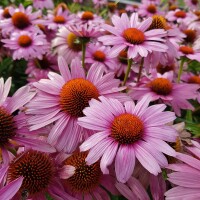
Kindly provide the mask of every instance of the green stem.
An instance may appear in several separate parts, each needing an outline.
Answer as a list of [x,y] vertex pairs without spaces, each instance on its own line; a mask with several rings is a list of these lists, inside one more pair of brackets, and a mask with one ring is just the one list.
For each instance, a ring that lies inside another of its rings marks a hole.
[[131,69],[131,67],[133,60],[132,59],[128,59],[128,64],[126,72],[122,86],[123,84],[123,87],[126,83]]
[[183,67],[185,60],[183,58],[181,61],[179,70],[178,75],[177,83],[181,82],[180,81],[181,76],[183,71]]
[[85,70],[85,58],[86,48],[86,44],[83,40],[82,43],[82,65]]
[[142,74],[142,71],[144,62],[144,58],[142,58],[141,63],[139,69],[139,71],[137,79],[137,84],[139,82]]

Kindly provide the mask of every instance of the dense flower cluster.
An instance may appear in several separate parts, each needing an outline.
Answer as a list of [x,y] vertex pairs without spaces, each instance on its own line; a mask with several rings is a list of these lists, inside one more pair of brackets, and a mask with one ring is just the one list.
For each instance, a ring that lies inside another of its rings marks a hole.
[[[47,199],[64,200],[110,200],[117,196],[121,199],[136,200],[195,200],[200,199],[200,141],[198,137],[200,133],[200,104],[200,6],[198,1],[190,0],[185,0],[185,6],[180,7],[177,1],[168,1],[169,4],[164,4],[159,0],[144,0],[140,3],[133,3],[129,5],[113,3],[106,0],[94,0],[90,2],[77,0],[72,3],[56,3],[51,0],[34,0],[31,5],[10,5],[0,7],[0,59],[2,63],[0,69],[3,75],[0,79],[0,200],[43,200]],[[23,75],[26,81],[22,87],[17,85],[15,70],[15,63],[23,61],[25,69]],[[4,63],[9,63],[10,58],[13,64],[8,65],[8,69],[3,68]]]

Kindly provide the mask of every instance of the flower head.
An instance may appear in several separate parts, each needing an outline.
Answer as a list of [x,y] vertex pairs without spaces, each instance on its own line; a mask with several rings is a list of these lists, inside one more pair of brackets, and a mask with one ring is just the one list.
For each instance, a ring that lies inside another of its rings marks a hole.
[[0,27],[2,30],[2,32],[5,36],[5,34],[9,34],[13,32],[14,31],[30,31],[37,32],[40,30],[34,25],[38,23],[38,18],[40,17],[41,13],[41,11],[39,11],[32,13],[32,7],[30,6],[25,9],[23,5],[21,4],[20,3],[19,8],[9,7],[9,13],[11,17],[7,19],[1,21]]
[[34,33],[25,31],[20,31],[22,32],[16,32],[12,34],[10,39],[4,39],[0,40],[4,43],[4,46],[12,50],[13,52],[13,58],[14,60],[23,58],[27,60],[31,58],[35,58],[42,59],[42,55],[46,53],[49,49],[49,46],[45,35],[43,34]]
[[105,74],[102,66],[97,68],[94,63],[86,75],[81,65],[81,63],[78,58],[73,60],[70,67],[71,71],[70,71],[64,57],[59,57],[58,62],[61,75],[51,72],[48,75],[49,79],[43,79],[38,82],[33,84],[37,89],[38,93],[34,99],[28,105],[27,113],[34,115],[28,120],[31,125],[31,130],[36,130],[54,122],[55,122],[48,136],[48,142],[56,147],[59,151],[63,150],[69,153],[73,152],[84,137],[91,133],[77,124],[77,118],[83,116],[83,109],[89,105],[89,101],[93,98],[98,99],[100,95],[117,98],[121,101],[126,101],[127,97],[126,94],[120,93],[125,87],[118,88],[120,81],[114,78],[114,73]]
[[200,62],[200,50],[196,50],[190,46],[185,46],[183,45],[179,47],[179,56],[183,56],[189,58],[191,60],[195,60],[199,62]]
[[51,9],[55,6],[54,5],[52,0],[33,0],[33,7],[37,8],[38,9],[43,9],[44,8]]
[[90,101],[90,107],[84,109],[83,112],[86,116],[78,119],[78,124],[84,127],[98,132],[88,138],[80,147],[80,151],[85,151],[90,150],[86,160],[87,164],[91,164],[94,163],[100,159],[100,166],[103,173],[108,174],[109,172],[107,168],[115,159],[115,170],[118,181],[125,183],[129,179],[134,170],[136,159],[152,174],[156,175],[162,170],[159,168],[167,165],[167,160],[162,153],[174,156],[176,152],[164,141],[175,141],[177,134],[172,128],[165,125],[167,123],[175,119],[174,113],[170,112],[162,112],[166,107],[165,105],[161,104],[148,107],[149,99],[145,97],[135,105],[134,102],[129,101],[122,104],[118,100],[104,97],[99,97],[101,102],[94,99]]
[[196,97],[197,90],[199,86],[194,84],[178,83],[180,84],[174,83],[172,82],[173,76],[173,72],[168,72],[162,75],[160,74],[154,74],[150,77],[148,78],[139,86],[134,87],[130,93],[131,97],[134,99],[140,99],[145,96],[151,96],[151,101],[160,100],[166,104],[172,106],[172,107],[177,115],[180,116],[181,114],[180,110],[183,109],[188,109],[193,110],[193,106],[188,102],[188,99],[195,99]]
[[166,41],[162,38],[166,36],[166,32],[162,29],[151,30],[147,31],[150,26],[152,22],[152,18],[149,18],[145,20],[140,23],[138,19],[138,15],[137,13],[133,13],[129,20],[127,14],[122,14],[121,17],[115,16],[112,17],[112,21],[114,25],[114,27],[109,25],[104,25],[103,28],[107,31],[113,34],[114,35],[106,35],[99,38],[98,40],[102,42],[106,45],[113,45],[112,51],[112,55],[113,55],[117,56],[120,51],[126,49],[127,47],[128,51],[128,58],[134,58],[139,55],[142,57],[146,57],[147,56],[149,52],[155,51],[159,51],[164,52],[167,50],[167,46],[163,43]]
[[71,63],[72,59],[76,58],[74,57],[79,57],[80,53],[82,48],[81,43],[76,35],[68,30],[66,27],[61,27],[58,31],[55,38],[52,41],[52,47],[55,53],[59,55],[59,56],[63,56],[67,62],[67,63]]
[[117,71],[115,70],[119,68],[118,67],[116,61],[114,57],[110,56],[110,47],[106,47],[103,45],[98,44],[100,43],[92,44],[92,43],[88,45],[86,52],[86,57],[85,62],[90,64],[95,63],[97,64],[97,68],[99,66],[103,66],[105,69],[105,71],[111,70],[112,71]]

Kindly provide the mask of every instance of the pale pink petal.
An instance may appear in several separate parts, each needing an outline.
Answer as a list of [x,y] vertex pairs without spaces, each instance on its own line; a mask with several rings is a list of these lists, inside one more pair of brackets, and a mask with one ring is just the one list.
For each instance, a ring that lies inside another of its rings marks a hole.
[[176,185],[182,186],[183,187],[187,186],[189,188],[200,188],[200,174],[195,174],[188,172],[173,172],[175,173],[168,174],[168,180]]
[[71,75],[73,79],[77,78],[81,78],[85,79],[85,73],[81,63],[79,59],[77,58],[73,59],[72,61],[70,69],[71,67]]
[[150,137],[147,138],[149,139],[145,139],[148,143],[155,147],[157,150],[162,152],[168,155],[175,157],[176,155],[176,154],[175,150],[171,147],[165,142],[162,140]]
[[60,178],[63,179],[67,179],[74,175],[75,171],[75,167],[70,165],[64,165],[61,169],[59,173]]
[[86,151],[93,147],[99,143],[110,134],[108,131],[101,131],[103,132],[99,132],[95,134],[94,134],[88,138],[84,143],[83,141],[83,145],[82,143],[79,148],[80,148],[80,151]]
[[171,189],[165,193],[166,198],[164,199],[169,200],[198,200],[200,197],[199,187],[198,189],[196,188],[189,188],[178,186],[179,187],[175,187]]
[[58,64],[60,72],[62,76],[66,82],[71,79],[71,73],[70,73],[68,65],[64,58],[61,56],[59,56],[58,59]]

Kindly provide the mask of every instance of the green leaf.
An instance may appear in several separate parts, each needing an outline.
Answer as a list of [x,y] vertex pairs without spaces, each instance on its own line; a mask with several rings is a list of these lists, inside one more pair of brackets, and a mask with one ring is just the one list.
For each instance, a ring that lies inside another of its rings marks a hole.
[[189,121],[186,121],[186,129],[192,133],[193,134],[199,137],[200,135],[200,123],[197,124]]

